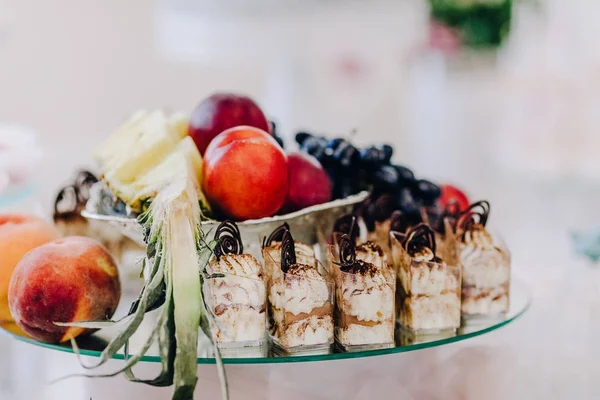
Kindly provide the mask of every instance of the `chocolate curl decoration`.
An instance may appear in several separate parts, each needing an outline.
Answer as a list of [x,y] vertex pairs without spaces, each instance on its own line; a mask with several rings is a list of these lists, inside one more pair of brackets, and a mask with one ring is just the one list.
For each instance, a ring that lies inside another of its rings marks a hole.
[[293,238],[289,230],[283,232],[281,244],[281,268],[284,273],[287,273],[289,269],[292,265],[296,264],[296,257],[295,246]]
[[457,225],[457,230],[461,230],[463,233],[478,227],[478,226],[485,227],[487,223],[489,217],[490,207],[490,203],[485,200],[474,203],[470,206],[463,212],[458,220]]
[[347,235],[345,233],[340,239],[338,246],[339,246],[339,262],[335,262],[342,267],[352,267],[356,262],[355,242]]
[[412,228],[407,234],[403,244],[405,249],[410,256],[413,256],[424,248],[429,248],[433,253],[435,258],[436,249],[435,234],[431,227],[423,223],[421,223]]
[[217,228],[214,238],[218,242],[214,252],[218,260],[222,255],[232,254],[243,254],[243,246],[239,229],[236,224],[231,221],[224,221]]
[[65,187],[59,192],[55,201],[54,210],[54,219],[75,216],[77,213],[79,202],[78,204],[79,191],[77,187],[73,185]]
[[89,200],[90,194],[90,190],[93,185],[98,182],[98,178],[90,172],[85,170],[81,170],[78,174],[75,179],[74,185],[78,190],[78,201],[83,204]]
[[351,214],[348,214],[341,217],[336,221],[334,225],[333,232],[335,232],[348,235],[352,240],[356,241],[359,235],[359,231],[357,225],[357,219],[355,215]]
[[267,247],[271,246],[274,241],[282,242],[283,241],[283,237],[286,231],[289,232],[290,230],[289,223],[285,222],[274,230],[268,237],[263,239],[262,247],[264,248]]

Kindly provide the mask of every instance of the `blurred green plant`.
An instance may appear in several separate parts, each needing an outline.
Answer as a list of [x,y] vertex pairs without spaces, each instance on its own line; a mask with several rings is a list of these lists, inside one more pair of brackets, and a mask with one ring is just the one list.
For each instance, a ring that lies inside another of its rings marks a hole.
[[510,31],[512,14],[513,0],[429,0],[431,7],[431,16],[435,21],[455,30],[459,35],[461,42],[464,46],[476,48],[497,47],[503,43]]

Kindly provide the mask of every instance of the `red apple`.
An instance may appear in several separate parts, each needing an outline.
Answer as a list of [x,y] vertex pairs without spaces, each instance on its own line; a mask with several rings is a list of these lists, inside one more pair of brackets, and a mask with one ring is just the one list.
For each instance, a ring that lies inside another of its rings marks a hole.
[[441,207],[445,209],[450,203],[454,202],[458,205],[460,212],[465,210],[470,206],[470,202],[466,194],[461,190],[451,185],[440,185],[441,192],[441,196],[439,200]]
[[327,174],[317,159],[309,154],[302,152],[288,153],[288,192],[285,204],[284,211],[289,212],[305,208],[313,205],[320,204],[330,201],[332,196],[332,184]]
[[210,204],[227,217],[237,220],[256,219],[273,215],[282,207],[287,193],[288,183],[288,163],[286,155],[274,138],[263,130],[248,126],[239,126],[227,130],[218,135],[210,144],[206,150],[204,158],[203,177],[203,186],[204,192]]
[[212,140],[220,133],[230,128],[243,125],[255,127],[270,133],[270,124],[262,111],[254,101],[248,97],[229,93],[216,93],[204,100],[196,107],[191,116],[188,129],[188,133],[193,139],[201,154],[204,155],[206,149]]

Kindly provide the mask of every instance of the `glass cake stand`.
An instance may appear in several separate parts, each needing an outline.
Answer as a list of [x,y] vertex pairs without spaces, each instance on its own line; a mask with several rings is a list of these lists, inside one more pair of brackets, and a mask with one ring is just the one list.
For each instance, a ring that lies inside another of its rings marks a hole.
[[[506,314],[490,319],[464,320],[457,332],[450,332],[434,334],[416,334],[398,327],[396,334],[396,342],[394,347],[350,352],[342,352],[335,348],[328,354],[294,355],[275,355],[272,349],[252,349],[246,348],[234,350],[228,348],[223,355],[225,364],[269,364],[326,361],[361,358],[409,352],[422,349],[435,347],[466,340],[498,329],[514,321],[526,312],[531,303],[531,293],[523,282],[513,280],[510,291],[511,295],[510,309]],[[86,338],[78,339],[81,355],[88,357],[99,357],[109,338],[116,332],[105,329]],[[15,333],[14,326],[0,325],[0,331],[18,340],[29,344],[63,352],[74,353],[70,344],[51,344],[38,341]],[[151,349],[148,354],[142,358],[142,362],[149,363],[160,363],[161,360],[156,349]],[[197,364],[214,364],[216,360],[212,357],[198,357]],[[131,350],[133,355],[136,345],[135,336],[131,342]],[[140,340],[148,336],[142,327],[140,334]],[[118,360],[124,360],[123,353],[118,353],[114,358]],[[122,300],[123,306],[129,306],[128,302]]]

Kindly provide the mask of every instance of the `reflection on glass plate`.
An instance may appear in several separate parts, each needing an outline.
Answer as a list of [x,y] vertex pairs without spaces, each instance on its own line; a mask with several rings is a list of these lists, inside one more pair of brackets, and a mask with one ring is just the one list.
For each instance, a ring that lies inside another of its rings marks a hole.
[[[518,281],[511,284],[511,305],[508,313],[495,319],[471,321],[464,321],[457,333],[433,334],[417,334],[399,329],[396,334],[396,342],[394,347],[380,349],[351,352],[340,352],[337,348],[331,354],[289,356],[289,355],[275,356],[270,349],[263,347],[256,349],[226,349],[224,362],[228,364],[259,364],[324,361],[342,359],[359,358],[399,353],[439,346],[468,339],[503,327],[523,315],[530,305],[531,297],[529,290],[523,283]],[[98,357],[109,339],[119,331],[118,327],[102,330],[90,336],[77,340],[83,356]],[[152,319],[156,317],[156,312],[147,314],[142,326],[135,334],[130,344],[132,354],[144,343],[153,326]],[[19,335],[9,328],[0,324],[0,331],[27,343],[64,352],[74,352],[69,344],[55,345],[41,342]],[[156,348],[153,348],[142,358],[142,362],[161,362]],[[215,364],[215,359],[202,354],[198,359],[198,364]],[[125,312],[129,306],[129,302],[123,300],[121,312]],[[115,359],[124,359],[123,353],[115,355]]]

